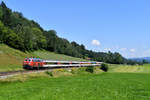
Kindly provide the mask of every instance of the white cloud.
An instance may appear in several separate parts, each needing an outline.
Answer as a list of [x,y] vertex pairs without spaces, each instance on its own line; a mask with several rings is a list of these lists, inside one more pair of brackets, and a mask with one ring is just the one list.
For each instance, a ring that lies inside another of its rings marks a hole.
[[150,53],[150,49],[149,49],[144,52]]
[[126,51],[128,49],[126,48],[120,48],[120,51]]
[[92,40],[91,44],[96,46],[100,46],[101,45],[100,41],[96,40]]
[[109,48],[105,48],[104,51],[105,52],[111,51],[111,49]]
[[134,49],[130,49],[130,52],[135,52],[137,50]]
[[145,50],[143,53],[143,56],[146,57],[150,56],[150,49],[147,49],[149,50]]

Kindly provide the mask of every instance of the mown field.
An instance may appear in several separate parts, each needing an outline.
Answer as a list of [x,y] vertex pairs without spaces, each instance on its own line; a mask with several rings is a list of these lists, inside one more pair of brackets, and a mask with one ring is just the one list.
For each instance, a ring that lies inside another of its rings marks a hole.
[[102,73],[100,74],[90,74],[73,76],[61,77],[57,78],[43,77],[32,78],[23,82],[18,81],[14,82],[0,82],[0,100],[150,100],[150,74],[146,73]]
[[60,54],[52,53],[54,52],[42,51],[43,50],[32,52],[22,52],[18,50],[11,48],[6,45],[2,44],[0,44],[0,72],[5,71],[21,70],[22,70],[22,63],[25,57],[36,57],[44,59],[60,60],[70,60],[68,61],[72,60],[79,61],[84,61],[84,59],[77,58],[64,55]]
[[113,65],[109,65],[109,72],[115,72],[128,73],[150,73],[150,64],[138,65],[123,65],[111,64]]

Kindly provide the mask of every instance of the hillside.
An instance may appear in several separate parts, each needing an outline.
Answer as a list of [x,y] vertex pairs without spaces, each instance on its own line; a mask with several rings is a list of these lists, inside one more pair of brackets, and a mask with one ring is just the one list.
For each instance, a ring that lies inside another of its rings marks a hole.
[[[53,52],[70,56],[74,57],[83,58],[89,58],[92,60],[110,63],[117,64],[130,63],[120,54],[116,52],[113,53],[109,51],[108,53],[106,52],[97,52],[90,50],[87,49],[83,44],[79,44],[74,41],[68,41],[68,40],[58,36],[56,31],[54,30],[45,30],[41,27],[39,23],[38,23],[33,20],[29,20],[28,18],[24,17],[22,13],[15,11],[13,11],[9,8],[8,8],[6,4],[2,1],[0,5],[0,43],[3,43],[9,45],[9,46],[19,50],[22,51],[27,51],[27,52],[31,51],[44,50]],[[87,39],[83,37],[81,37],[84,39]]]
[[130,58],[129,60],[140,62],[144,62],[142,61],[150,63],[150,57],[142,57],[140,58]]
[[18,70],[22,69],[22,61],[23,61],[25,57],[36,57],[44,59],[60,60],[69,60],[67,61],[71,60],[80,61],[86,61],[83,59],[73,57],[60,54],[57,54],[55,53],[42,50],[31,52],[26,52],[26,53],[10,47],[4,44],[0,44],[0,69],[1,73],[3,71],[7,71]]

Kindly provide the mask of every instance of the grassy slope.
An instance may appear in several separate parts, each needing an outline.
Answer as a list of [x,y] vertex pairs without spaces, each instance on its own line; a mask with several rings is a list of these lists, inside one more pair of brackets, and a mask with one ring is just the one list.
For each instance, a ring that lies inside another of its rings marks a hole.
[[68,56],[61,54],[57,54],[53,52],[43,51],[36,51],[31,54],[38,56],[43,59],[47,59],[58,60],[73,61],[85,61],[85,59],[77,58],[69,56]]
[[0,100],[61,100],[111,100],[149,100],[150,98],[150,84],[149,86],[150,80],[150,74],[143,73],[137,74],[139,73],[103,73],[98,75],[92,74],[82,75],[71,77],[73,76],[66,77],[54,78],[42,77],[26,81],[22,83],[23,82],[5,83],[0,83]]
[[110,65],[109,70],[109,72],[122,72],[127,73],[125,72],[132,73],[150,73],[150,64],[140,65],[133,65],[135,66],[129,65],[117,65],[113,64],[115,65]]
[[15,49],[11,48],[6,45],[2,44],[0,44],[0,71],[5,71],[18,70],[22,69],[22,61],[23,61],[25,57],[39,57],[45,59],[61,60],[76,60],[81,61],[81,60],[83,61],[84,59],[77,58],[64,55],[54,53],[46,51],[38,51],[30,53],[25,53]]

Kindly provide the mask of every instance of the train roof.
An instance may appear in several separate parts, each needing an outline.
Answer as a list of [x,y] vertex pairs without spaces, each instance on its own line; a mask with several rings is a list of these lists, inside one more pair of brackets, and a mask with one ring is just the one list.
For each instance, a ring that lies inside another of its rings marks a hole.
[[36,59],[40,60],[38,59],[42,60],[39,58],[24,58],[27,59],[31,59],[38,60]]

